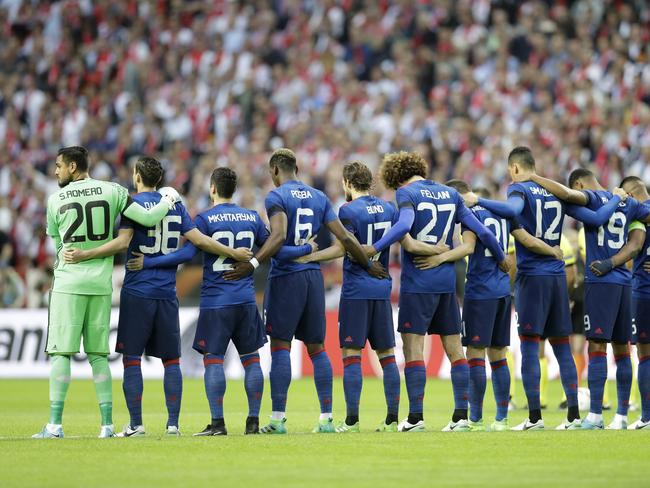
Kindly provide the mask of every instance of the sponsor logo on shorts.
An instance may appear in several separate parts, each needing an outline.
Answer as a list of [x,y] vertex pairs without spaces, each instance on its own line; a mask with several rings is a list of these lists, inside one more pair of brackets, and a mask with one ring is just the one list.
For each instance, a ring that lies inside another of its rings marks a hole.
[[412,326],[410,322],[406,322],[405,324],[404,322],[404,328],[408,329],[412,328]]
[[603,332],[602,328],[598,327],[594,332],[596,333],[594,334],[598,334],[602,335],[603,333]]
[[349,343],[353,342],[353,340],[351,336],[347,336],[344,340],[344,342],[349,342]]
[[196,343],[200,346],[203,347],[205,347],[206,343],[205,340],[200,340]]
[[472,341],[477,342],[481,340],[481,339],[479,335],[476,335],[472,337]]

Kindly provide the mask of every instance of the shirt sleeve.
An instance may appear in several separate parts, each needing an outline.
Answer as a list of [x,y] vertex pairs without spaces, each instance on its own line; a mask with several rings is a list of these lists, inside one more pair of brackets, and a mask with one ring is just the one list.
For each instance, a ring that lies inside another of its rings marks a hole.
[[257,221],[257,228],[255,244],[260,247],[265,243],[268,238],[270,234],[268,229],[256,211],[255,214]]
[[184,205],[182,204],[177,204],[177,208],[179,209],[181,216],[181,232],[183,235],[190,231],[196,227],[195,223],[193,222]]
[[411,207],[407,206],[400,209],[398,221],[383,235],[381,239],[374,244],[374,247],[377,252],[381,252],[392,244],[402,239],[410,230],[415,219],[415,210]]
[[332,205],[329,199],[323,193],[323,196],[325,204],[323,218],[323,224],[327,224],[337,219],[336,213],[334,211],[332,207]]
[[114,193],[115,203],[119,213],[124,212],[133,202],[128,192],[128,189],[121,185],[116,183],[112,183],[113,193]]
[[199,231],[205,235],[210,236],[209,231],[207,225],[203,216],[199,214],[195,219],[194,223],[196,227]]
[[608,221],[620,203],[620,198],[617,196],[613,196],[610,200],[596,211],[591,210],[585,206],[575,205],[566,205],[565,210],[566,214],[576,219],[581,221],[586,225],[596,227],[603,225]]
[[414,203],[409,191],[405,188],[399,188],[396,192],[396,200],[398,209],[400,210],[403,208],[411,208],[414,210],[416,209],[416,205]]
[[492,253],[497,262],[501,262],[505,257],[504,252],[494,234],[489,230],[470,212],[469,212],[464,215],[462,222],[467,228],[476,234],[478,238]]
[[354,233],[354,222],[350,211],[348,205],[343,205],[339,210],[338,216],[343,226],[349,231]]
[[286,214],[286,210],[283,202],[279,194],[275,191],[271,191],[267,196],[265,200],[265,208],[267,213],[267,217],[270,219],[274,214],[278,212],[282,212]]
[[190,242],[186,242],[184,246],[181,249],[165,255],[156,256],[150,257],[145,255],[143,261],[143,269],[176,267],[180,264],[190,261],[198,253],[198,249]]
[[628,198],[627,201],[633,201],[636,205],[633,213],[634,217],[633,216],[634,220],[645,220],[650,214],[650,207],[632,198]]
[[479,205],[496,214],[502,217],[511,219],[516,217],[521,214],[524,208],[525,201],[522,193],[516,192],[511,192],[508,197],[508,201],[504,202],[480,198],[478,200]]
[[47,234],[51,236],[54,241],[56,253],[58,253],[62,246],[62,242],[61,237],[59,231],[58,223],[56,219],[55,211],[50,201],[48,201],[47,212],[47,226],[46,230]]

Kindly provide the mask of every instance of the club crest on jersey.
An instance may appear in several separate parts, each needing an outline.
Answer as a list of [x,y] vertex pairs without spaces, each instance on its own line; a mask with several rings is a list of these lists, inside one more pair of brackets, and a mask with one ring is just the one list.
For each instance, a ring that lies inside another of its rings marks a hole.
[[423,197],[432,199],[436,200],[441,199],[451,199],[449,191],[441,191],[433,192],[427,189],[421,189],[420,192]]

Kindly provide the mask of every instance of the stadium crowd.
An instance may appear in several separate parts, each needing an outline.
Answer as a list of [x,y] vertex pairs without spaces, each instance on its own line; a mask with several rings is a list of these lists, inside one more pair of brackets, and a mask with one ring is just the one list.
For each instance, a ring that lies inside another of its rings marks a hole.
[[358,158],[374,169],[385,152],[403,149],[422,152],[431,164],[432,178],[440,182],[458,176],[472,184],[503,190],[508,182],[504,157],[516,144],[532,147],[542,174],[561,180],[576,166],[592,167],[606,186],[618,185],[623,175],[639,175],[650,185],[650,6],[643,0],[516,1],[462,0],[410,1],[300,0],[250,1],[117,0],[112,2],[0,0],[0,260],[0,307],[45,305],[53,255],[52,244],[44,233],[46,196],[57,188],[53,162],[59,147],[80,144],[91,150],[91,176],[131,185],[131,162],[140,154],[154,155],[166,164],[166,183],[182,191],[192,215],[208,206],[207,182],[215,165],[231,165],[240,175],[238,203],[263,212],[263,198],[272,187],[266,164],[272,150],[283,145],[296,150],[302,178],[340,201],[341,164]]

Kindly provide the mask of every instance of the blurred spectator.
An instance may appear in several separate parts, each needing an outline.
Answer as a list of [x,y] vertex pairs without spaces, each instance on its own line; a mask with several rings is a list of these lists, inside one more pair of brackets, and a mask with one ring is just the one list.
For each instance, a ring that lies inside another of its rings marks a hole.
[[250,1],[117,0],[112,2],[0,0],[0,200],[0,229],[10,240],[14,270],[26,281],[30,270],[41,270],[29,283],[41,283],[54,254],[43,232],[45,197],[56,188],[52,162],[59,146],[83,143],[92,153],[92,176],[130,184],[130,162],[142,152],[159,157],[166,166],[166,182],[180,189],[192,214],[208,205],[206,181],[215,165],[232,165],[240,175],[239,203],[260,210],[271,183],[266,167],[269,152],[281,145],[293,148],[299,157],[301,177],[339,199],[340,166],[347,161],[359,158],[375,168],[384,152],[401,149],[420,150],[430,161],[435,180],[461,177],[473,184],[503,190],[507,183],[503,158],[515,144],[531,146],[543,174],[563,180],[575,166],[594,166],[608,187],[618,183],[622,175],[638,174],[650,185],[650,6],[643,0],[511,1],[467,0],[406,1],[288,0],[280,2]]

